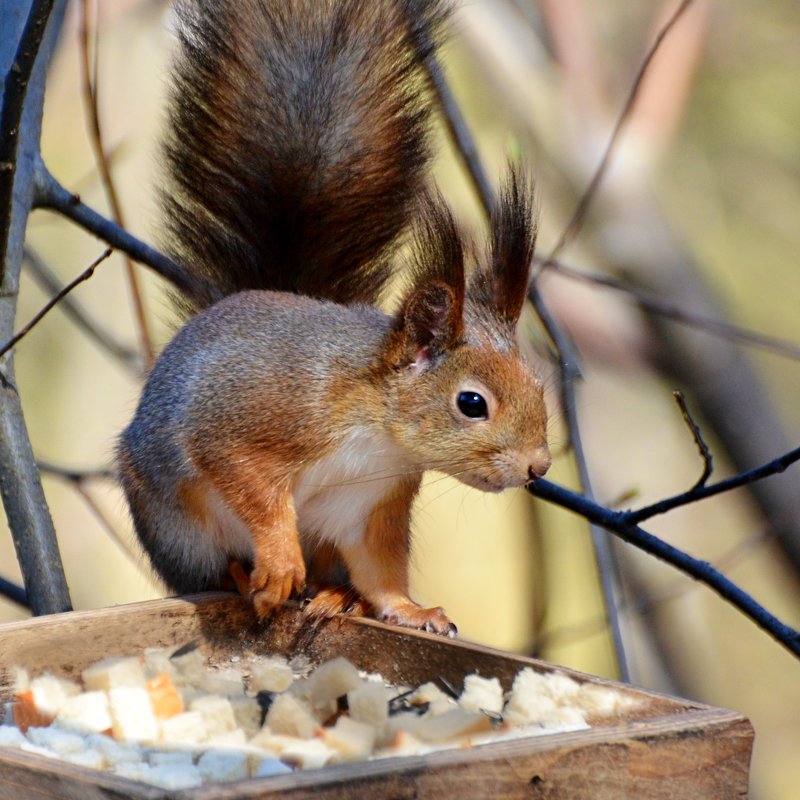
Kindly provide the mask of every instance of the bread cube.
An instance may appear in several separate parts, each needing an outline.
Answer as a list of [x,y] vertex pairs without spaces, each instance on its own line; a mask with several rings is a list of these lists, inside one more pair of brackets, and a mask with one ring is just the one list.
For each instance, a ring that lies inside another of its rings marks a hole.
[[70,680],[52,675],[47,672],[31,680],[29,686],[29,690],[32,694],[33,704],[38,711],[46,715],[55,716],[63,704],[67,699],[80,693],[81,689],[79,684]]
[[343,657],[339,657],[326,662],[319,666],[310,676],[308,680],[308,690],[312,708],[316,710],[328,709],[331,703],[359,686],[362,682],[357,670],[353,664]]
[[495,677],[491,678],[484,678],[476,674],[471,674],[466,676],[464,683],[464,690],[458,701],[459,706],[466,711],[477,712],[485,711],[491,713],[498,714],[502,713],[504,701],[503,690],[499,680]]
[[212,750],[204,753],[200,756],[197,766],[200,773],[205,781],[229,781],[243,779],[249,777],[248,755],[246,753],[229,751],[220,751]]
[[262,778],[271,777],[277,775],[291,774],[293,772],[292,768],[283,762],[276,758],[268,757],[251,757],[249,761],[250,777],[255,778]]
[[348,706],[350,717],[355,721],[367,723],[376,727],[383,726],[388,718],[388,712],[389,690],[381,683],[366,681],[362,681],[359,685],[347,693]]
[[89,691],[68,698],[61,707],[55,719],[56,724],[67,729],[85,733],[96,733],[112,730],[112,721],[110,713],[108,696],[105,691]]
[[144,687],[114,687],[108,692],[109,702],[109,708],[112,720],[112,731],[115,738],[119,740],[144,741],[155,741],[159,735],[159,725],[154,713],[150,700],[150,696]]
[[61,757],[70,763],[80,766],[98,770],[105,769],[107,763],[101,752],[90,747],[79,752],[66,754]]
[[145,685],[150,698],[155,716],[160,719],[168,718],[184,711],[183,701],[171,677],[169,672],[160,672],[148,680]]
[[253,665],[250,684],[252,691],[283,692],[291,686],[293,681],[293,671],[285,659],[278,657],[272,657]]
[[281,694],[274,699],[267,714],[265,723],[272,732],[303,738],[310,738],[318,726],[318,722],[309,709],[302,701],[291,694]]
[[345,716],[340,716],[333,727],[320,729],[316,733],[331,749],[336,751],[335,761],[344,762],[365,759],[373,752],[376,736],[376,729],[371,725],[351,719]]
[[78,734],[53,727],[45,727],[41,728],[31,727],[27,733],[27,738],[33,744],[39,747],[46,748],[61,756],[71,753],[82,752],[86,747],[85,740]]
[[204,742],[208,737],[205,721],[201,713],[197,711],[188,711],[159,721],[160,731],[160,737],[163,742],[174,744],[196,744]]
[[288,764],[303,769],[321,768],[330,762],[337,753],[320,739],[310,739],[308,740],[296,740],[285,747],[281,754],[281,759]]
[[435,716],[426,716],[419,719],[419,723],[410,733],[425,742],[440,743],[464,739],[472,735],[485,733],[491,730],[491,722],[484,714],[468,712],[457,707],[449,712]]
[[122,687],[144,687],[146,679],[143,667],[138,658],[132,657],[108,657],[86,668],[81,673],[84,685],[88,691],[108,691],[113,688]]
[[200,787],[203,782],[203,775],[195,764],[184,765],[177,767],[168,763],[151,767],[145,781],[166,790],[179,790]]
[[261,706],[256,698],[243,696],[230,698],[231,707],[232,707],[237,726],[243,730],[248,738],[255,736],[261,728],[263,712]]
[[234,730],[237,726],[232,706],[226,697],[208,695],[197,698],[190,703],[190,710],[198,713],[202,716],[207,738],[226,732]]

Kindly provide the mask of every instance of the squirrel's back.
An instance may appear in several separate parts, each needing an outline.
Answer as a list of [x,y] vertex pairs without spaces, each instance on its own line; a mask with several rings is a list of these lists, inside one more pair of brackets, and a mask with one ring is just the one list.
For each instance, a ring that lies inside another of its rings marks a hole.
[[177,6],[180,39],[165,152],[168,176],[162,202],[167,220],[165,249],[197,279],[182,302],[188,312],[201,310],[224,296],[251,288],[287,291],[349,303],[374,303],[391,277],[390,257],[420,198],[428,158],[427,129],[429,110],[422,97],[425,82],[420,63],[433,46],[436,29],[446,13],[440,0],[237,0],[181,0]]

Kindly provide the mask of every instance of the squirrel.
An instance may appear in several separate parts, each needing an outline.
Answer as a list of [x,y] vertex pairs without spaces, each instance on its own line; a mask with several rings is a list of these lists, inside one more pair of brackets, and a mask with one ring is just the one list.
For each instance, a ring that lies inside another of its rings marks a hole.
[[[520,487],[544,474],[550,465],[542,381],[521,355],[514,332],[526,298],[536,234],[533,183],[520,168],[510,166],[492,214],[486,247],[478,247],[462,233],[445,201],[429,182],[431,108],[423,62],[438,44],[449,10],[441,0],[178,0],[179,38],[163,153],[168,175],[162,190],[166,252],[185,269],[187,289],[178,302],[187,319],[154,364],[133,419],[118,441],[117,464],[138,537],[158,576],[176,593],[235,587],[248,596],[261,619],[291,598],[312,596],[305,609],[312,618],[353,611],[395,624],[454,636],[455,627],[442,608],[422,608],[408,597],[409,531],[412,505],[425,470],[440,471],[484,492]],[[393,314],[378,308],[396,276],[407,279]]]

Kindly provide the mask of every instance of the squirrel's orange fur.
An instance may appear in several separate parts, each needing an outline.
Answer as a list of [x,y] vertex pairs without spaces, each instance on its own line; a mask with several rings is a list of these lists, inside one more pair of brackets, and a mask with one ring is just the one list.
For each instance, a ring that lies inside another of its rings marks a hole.
[[[317,591],[308,613],[329,615],[349,606],[399,624],[447,633],[454,629],[441,608],[421,609],[407,596],[410,510],[424,471],[439,470],[486,492],[521,486],[549,467],[542,385],[517,348],[515,327],[525,299],[535,236],[531,185],[512,169],[499,196],[484,251],[465,241],[440,196],[426,187],[428,105],[421,62],[433,46],[446,11],[438,0],[187,0],[178,5],[181,36],[165,151],[169,175],[164,192],[168,252],[185,268],[190,291],[180,300],[190,319],[163,352],[148,379],[135,417],[120,439],[117,460],[139,538],[157,571],[172,590],[186,592],[235,584],[248,591],[261,617],[310,583]],[[389,280],[401,269],[408,284],[395,315],[375,308]],[[405,232],[411,233],[413,256],[401,265],[395,254]]]

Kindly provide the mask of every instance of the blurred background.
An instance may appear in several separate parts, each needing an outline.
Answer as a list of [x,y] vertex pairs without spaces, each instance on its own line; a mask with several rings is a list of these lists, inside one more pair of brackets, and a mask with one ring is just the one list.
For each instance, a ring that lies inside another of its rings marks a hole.
[[[671,393],[681,390],[714,455],[715,480],[777,456],[800,443],[800,321],[800,82],[800,6],[793,0],[695,0],[675,23],[649,66],[631,114],[584,222],[537,279],[542,298],[581,354],[576,399],[589,473],[599,503],[622,507],[643,505],[690,488],[704,466]],[[539,254],[546,258],[556,246],[599,162],[649,47],[680,2],[612,0],[471,0],[460,4],[442,57],[445,71],[492,181],[509,157],[531,165],[538,178],[541,215]],[[121,494],[110,480],[68,477],[65,472],[109,469],[115,438],[133,412],[142,381],[142,335],[122,257],[116,254],[70,296],[100,333],[100,344],[58,309],[17,347],[17,375],[35,453],[45,467],[44,480],[75,608],[93,608],[163,596],[137,551]],[[432,475],[417,506],[414,548],[414,596],[422,603],[443,604],[465,638],[538,656],[594,674],[617,675],[586,523],[520,492],[488,497]],[[703,586],[625,545],[619,545],[621,624],[633,683],[744,712],[757,729],[751,788],[753,798],[795,799],[800,781],[800,663]],[[103,140],[127,228],[149,243],[158,238],[159,137],[173,36],[167,4],[153,0],[117,0],[88,8],[97,29],[97,97]],[[755,494],[741,489],[649,521],[647,529],[698,557],[709,560],[786,622],[800,627],[800,465]],[[72,3],[52,67],[46,98],[42,149],[47,166],[64,185],[102,213],[111,213],[93,156],[82,76],[81,2]],[[104,244],[50,213],[38,211],[31,218],[18,317],[19,328],[47,301],[43,269],[64,285],[101,254]],[[520,329],[549,386],[554,481],[578,488],[559,398],[560,375],[552,346],[531,310]],[[467,227],[481,228],[482,211],[459,158],[440,125],[436,178]],[[161,280],[137,266],[148,336],[158,352],[174,331],[174,318]],[[8,531],[0,533],[2,577],[21,581]],[[0,621],[25,618],[26,610],[0,598]]]

